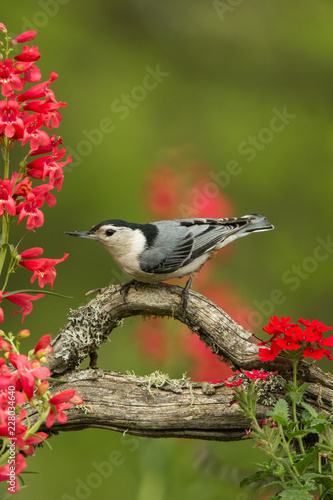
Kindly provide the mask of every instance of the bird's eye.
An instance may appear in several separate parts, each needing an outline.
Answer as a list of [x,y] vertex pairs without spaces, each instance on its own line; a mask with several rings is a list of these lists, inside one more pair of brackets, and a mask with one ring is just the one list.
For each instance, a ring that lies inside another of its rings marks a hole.
[[108,229],[105,231],[105,235],[109,237],[113,235],[115,232],[116,231],[112,229]]

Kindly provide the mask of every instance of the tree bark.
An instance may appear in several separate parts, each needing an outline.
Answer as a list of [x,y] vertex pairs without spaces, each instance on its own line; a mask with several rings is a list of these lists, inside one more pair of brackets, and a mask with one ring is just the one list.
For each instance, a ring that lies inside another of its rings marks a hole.
[[[53,351],[48,357],[47,365],[53,376],[67,382],[53,385],[52,392],[56,393],[72,387],[84,398],[84,408],[74,407],[67,411],[68,419],[66,424],[56,424],[51,428],[56,431],[77,430],[90,427],[103,428],[147,437],[181,437],[231,441],[241,439],[250,423],[239,413],[237,404],[229,405],[233,398],[233,390],[222,384],[199,383],[188,380],[174,381],[153,373],[151,377],[138,377],[95,369],[77,370],[78,365],[88,356],[97,351],[113,329],[119,326],[124,318],[131,316],[168,316],[183,322],[217,355],[229,360],[232,366],[240,370],[261,369],[280,372],[278,376],[274,376],[261,383],[257,418],[262,419],[277,399],[284,396],[283,382],[289,378],[291,373],[291,361],[280,356],[270,363],[261,363],[257,355],[259,339],[232,320],[226,313],[206,298],[194,291],[190,292],[189,306],[184,319],[181,303],[182,288],[165,284],[150,285],[140,284],[131,288],[124,303],[120,285],[109,287],[86,305],[70,313],[67,325],[53,342]],[[318,410],[330,412],[333,395],[333,376],[306,362],[299,362],[298,379],[310,383],[306,393],[307,402]],[[34,418],[32,409],[29,418]]]

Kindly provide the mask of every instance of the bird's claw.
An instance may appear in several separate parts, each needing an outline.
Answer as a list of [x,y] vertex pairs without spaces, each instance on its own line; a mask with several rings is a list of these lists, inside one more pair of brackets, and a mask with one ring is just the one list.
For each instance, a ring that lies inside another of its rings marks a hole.
[[137,287],[140,282],[134,279],[132,279],[132,280],[128,282],[123,284],[120,289],[120,293],[123,297],[124,304],[125,303],[126,303],[127,296],[132,285],[134,285],[136,290],[137,290]]

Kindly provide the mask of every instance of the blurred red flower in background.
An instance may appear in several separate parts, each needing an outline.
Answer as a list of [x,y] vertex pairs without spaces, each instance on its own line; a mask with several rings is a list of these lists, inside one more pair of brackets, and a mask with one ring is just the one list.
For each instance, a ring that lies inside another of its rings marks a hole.
[[[151,214],[151,220],[196,217],[203,217],[222,218],[235,216],[233,204],[216,183],[210,178],[208,165],[197,162],[188,163],[181,166],[177,165],[177,169],[165,164],[154,167],[148,177],[145,204]],[[158,318],[149,320],[139,326],[135,334],[137,339],[139,349],[145,355],[147,359],[157,361],[161,370],[163,365],[170,367],[170,359],[177,365],[185,368],[192,379],[202,381],[208,381],[222,378],[233,373],[230,367],[225,363],[221,363],[205,344],[195,335],[189,335],[189,328],[172,322],[172,333],[165,319]],[[252,311],[250,306],[243,304],[236,290],[230,284],[214,282],[214,277],[218,263],[222,259],[228,258],[232,249],[230,245],[218,253],[215,259],[208,261],[199,272],[194,281],[194,289],[201,293],[220,306],[232,317],[237,317],[237,321],[245,328],[249,328],[247,319]]]

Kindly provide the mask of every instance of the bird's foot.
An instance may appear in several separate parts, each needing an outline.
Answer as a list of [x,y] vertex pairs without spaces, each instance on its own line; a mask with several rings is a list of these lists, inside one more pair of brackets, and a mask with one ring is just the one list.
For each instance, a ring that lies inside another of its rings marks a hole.
[[181,303],[183,312],[182,313],[183,320],[185,321],[187,312],[188,310],[189,294],[191,286],[192,280],[193,280],[193,276],[190,276],[184,288],[183,287]]
[[123,284],[121,287],[120,292],[123,297],[124,304],[125,303],[126,303],[127,296],[131,287],[134,285],[136,290],[137,290],[137,288],[140,283],[140,282],[134,279],[132,279],[132,280],[128,282]]
[[85,293],[85,296],[88,296],[94,293],[98,293],[100,294],[104,292],[109,287],[104,287],[102,288],[97,288],[89,291]]

